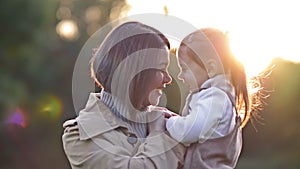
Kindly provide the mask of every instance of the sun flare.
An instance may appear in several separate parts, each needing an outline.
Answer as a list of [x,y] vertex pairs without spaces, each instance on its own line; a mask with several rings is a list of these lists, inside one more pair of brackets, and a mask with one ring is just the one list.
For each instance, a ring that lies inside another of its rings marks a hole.
[[196,26],[197,28],[212,27],[228,32],[232,51],[237,58],[245,65],[246,72],[249,77],[254,76],[261,72],[270,64],[273,59],[277,57],[296,62],[300,62],[300,50],[298,42],[300,38],[300,25],[295,23],[300,15],[296,2],[291,0],[267,1],[262,1],[256,0],[246,1],[230,0],[226,1],[220,0],[203,1],[201,0],[197,1],[187,0],[183,1],[177,0],[155,0],[151,1],[143,0],[126,0],[131,7],[128,15],[140,14],[149,12],[165,14],[166,9],[168,14],[185,20]]

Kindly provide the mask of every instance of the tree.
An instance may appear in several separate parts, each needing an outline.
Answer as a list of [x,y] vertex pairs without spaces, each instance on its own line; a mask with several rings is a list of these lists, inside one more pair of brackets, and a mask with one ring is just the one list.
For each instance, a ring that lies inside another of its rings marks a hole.
[[[79,1],[63,0],[59,1],[19,0],[2,0],[0,3],[0,20],[1,24],[0,31],[0,108],[1,112],[0,117],[0,147],[1,151],[0,160],[0,168],[7,168],[11,169],[18,168],[69,168],[68,163],[63,152],[60,139],[62,131],[62,122],[65,118],[73,116],[74,108],[73,108],[71,91],[73,67],[80,49],[93,31],[100,27],[95,27],[95,23],[99,23],[98,26],[102,26],[109,21],[120,14],[120,9],[124,10],[126,5],[124,0],[91,0]],[[77,22],[80,36],[72,41],[68,41],[59,37],[56,31],[56,27],[59,22],[66,19],[71,19]],[[96,19],[87,20],[92,14],[87,14],[88,10],[92,11],[97,8],[101,9],[101,16]],[[59,11],[63,7],[70,10],[70,15],[62,15]],[[92,29],[89,24],[92,24]]]

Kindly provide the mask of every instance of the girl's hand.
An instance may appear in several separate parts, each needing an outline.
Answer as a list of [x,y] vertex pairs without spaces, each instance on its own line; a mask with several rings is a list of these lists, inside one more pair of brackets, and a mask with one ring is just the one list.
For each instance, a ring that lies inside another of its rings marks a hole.
[[164,113],[164,117],[168,119],[169,118],[173,116],[177,116],[179,115],[171,111],[166,108],[162,107],[153,106],[152,108],[151,106],[151,110],[154,111],[162,111],[160,112]]
[[167,112],[165,112],[165,118],[167,118],[167,119],[173,116],[179,116],[179,115],[173,112],[169,111]]

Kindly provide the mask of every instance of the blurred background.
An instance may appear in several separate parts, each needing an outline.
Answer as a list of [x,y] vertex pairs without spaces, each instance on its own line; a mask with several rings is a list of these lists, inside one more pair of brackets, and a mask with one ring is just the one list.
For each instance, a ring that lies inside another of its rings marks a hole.
[[[114,20],[134,13],[145,12],[158,12],[166,15],[171,14],[180,16],[183,12],[174,7],[176,1],[152,1],[147,3],[139,1],[127,0],[51,0],[47,1],[33,0],[0,0],[0,139],[0,169],[69,169],[70,167],[62,148],[61,137],[63,131],[62,126],[64,120],[76,117],[72,100],[72,78],[75,62],[83,45],[94,32],[106,24]],[[269,47],[250,46],[251,50],[260,51],[260,58],[251,58],[259,65],[259,61],[268,58],[267,62],[259,68],[252,64],[252,69],[258,72],[274,64],[273,73],[263,81],[264,90],[269,96],[264,100],[266,104],[260,113],[263,118],[262,123],[248,124],[244,131],[244,148],[237,169],[251,169],[255,168],[268,169],[281,168],[296,169],[300,168],[300,131],[298,130],[300,117],[300,63],[293,58],[299,59],[297,52],[291,53],[286,46],[298,46],[298,41],[291,41],[287,39],[278,39],[278,37],[291,37],[288,31],[282,31],[273,36],[267,36],[272,41],[281,42],[286,45],[279,44]],[[166,90],[168,100],[167,107],[174,111],[179,111],[178,102],[180,95],[175,93],[179,85],[175,83]],[[231,30],[233,37],[239,37],[232,27],[208,23],[205,25],[210,25]],[[282,52],[277,55],[273,53],[265,53],[263,49],[267,50],[280,48],[282,46],[287,55]],[[292,30],[292,23],[286,23],[282,26],[288,30]],[[235,50],[238,55],[243,52],[247,53],[247,48],[243,50]],[[218,23],[218,19],[205,15],[201,17],[207,17]],[[238,43],[236,38],[234,42],[237,49]],[[201,7],[205,6],[205,1],[198,1],[203,3]],[[258,44],[265,39],[260,40],[256,39]],[[207,8],[212,9],[210,5],[208,3]],[[254,37],[251,32],[246,32]],[[260,22],[259,26],[264,27]],[[184,1],[186,5],[189,1]]]

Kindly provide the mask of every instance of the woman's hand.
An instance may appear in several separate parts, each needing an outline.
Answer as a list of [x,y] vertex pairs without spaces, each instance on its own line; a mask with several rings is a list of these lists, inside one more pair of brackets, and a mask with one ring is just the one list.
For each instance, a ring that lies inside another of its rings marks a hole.
[[170,111],[166,108],[154,106],[150,108],[150,112],[147,114],[148,124],[148,128],[149,134],[152,133],[161,133],[165,131],[166,129],[166,120],[171,117],[173,116],[177,116],[179,115],[175,113],[171,111]]
[[152,112],[148,112],[147,116],[148,122],[148,130],[149,134],[158,134],[164,132],[166,129],[165,125],[166,121],[164,112],[160,111],[150,111]]

